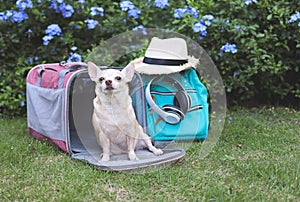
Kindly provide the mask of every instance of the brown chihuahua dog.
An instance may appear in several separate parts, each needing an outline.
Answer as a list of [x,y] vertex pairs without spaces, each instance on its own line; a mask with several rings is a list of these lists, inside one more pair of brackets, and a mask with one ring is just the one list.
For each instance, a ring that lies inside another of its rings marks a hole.
[[113,69],[102,70],[93,63],[88,61],[88,72],[90,77],[96,84],[95,93],[96,91],[96,96],[93,102],[94,110],[92,120],[98,143],[103,148],[103,153],[101,161],[110,161],[110,154],[115,154],[128,153],[128,158],[131,160],[138,160],[135,151],[139,146],[145,146],[156,155],[162,155],[163,151],[154,147],[149,136],[143,132],[143,128],[139,124],[136,118],[134,110],[132,106],[132,101],[129,92],[128,82],[132,80],[134,73],[134,65],[130,64],[121,71]]

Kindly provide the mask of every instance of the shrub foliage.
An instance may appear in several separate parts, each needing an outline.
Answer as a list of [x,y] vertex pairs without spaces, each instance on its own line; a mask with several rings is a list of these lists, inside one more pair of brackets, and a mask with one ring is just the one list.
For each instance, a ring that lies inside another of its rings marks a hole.
[[25,112],[25,80],[26,74],[31,67],[37,64],[67,60],[72,61],[79,61],[84,60],[88,53],[102,41],[120,33],[133,30],[144,30],[148,28],[158,28],[171,30],[185,35],[198,42],[210,55],[218,68],[224,82],[229,103],[237,103],[242,104],[286,101],[287,98],[297,100],[300,96],[299,72],[300,62],[300,15],[297,1],[273,0],[224,0],[216,1],[210,0],[196,1],[192,0],[180,1],[170,0],[116,1],[77,0],[73,1],[55,0],[44,1],[38,0],[18,0],[16,1],[9,1],[0,5],[0,56],[1,60],[0,79],[0,113],[19,114]]

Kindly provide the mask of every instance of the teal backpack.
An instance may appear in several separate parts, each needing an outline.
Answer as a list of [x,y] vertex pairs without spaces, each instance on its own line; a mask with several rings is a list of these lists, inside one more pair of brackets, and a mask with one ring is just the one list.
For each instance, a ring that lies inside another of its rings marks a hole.
[[190,141],[193,140],[198,140],[202,141],[205,140],[208,134],[209,122],[209,116],[208,93],[206,87],[202,84],[194,67],[180,72],[164,75],[149,75],[141,74],[145,89],[146,103],[147,131],[154,141],[161,141],[184,140]]

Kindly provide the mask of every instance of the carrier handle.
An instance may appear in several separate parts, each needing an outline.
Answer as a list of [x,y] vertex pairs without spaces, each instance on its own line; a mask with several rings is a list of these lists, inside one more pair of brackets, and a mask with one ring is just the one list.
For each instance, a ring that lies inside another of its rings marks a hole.
[[37,73],[38,73],[38,78],[36,82],[36,86],[40,86],[42,78],[41,76],[43,71],[45,71],[45,69],[43,65],[39,66]]
[[58,64],[61,66],[65,67],[67,69],[71,69],[72,71],[81,69],[82,68],[87,68],[87,64],[85,63],[74,64],[69,66],[70,67],[67,67],[68,63],[66,61],[62,61]]
[[87,68],[87,65],[83,63],[84,64],[76,64],[72,65],[61,71],[60,72],[58,85],[58,89],[61,89],[63,86],[65,75],[70,72],[73,71],[81,69],[82,67]]
[[[67,73],[73,70],[69,69],[64,69],[66,70],[62,70],[59,75],[59,77],[58,88],[62,88],[63,86],[64,78]],[[40,66],[39,67],[37,73],[38,74],[38,78],[36,82],[36,86],[40,87],[42,79],[42,73],[47,69],[49,68],[46,68],[42,65]],[[50,68],[49,69],[54,71],[58,71],[57,70]]]
[[[81,64],[75,64],[68,67],[65,67],[66,69],[61,70],[59,74],[59,76],[58,89],[59,89],[63,87],[64,79],[67,73],[72,72],[70,71],[75,71],[82,68],[87,68],[87,65],[83,63]],[[57,70],[50,68],[46,68],[42,65],[41,64],[38,68],[37,75],[38,73],[38,78],[36,82],[36,86],[40,86],[41,85],[42,77],[42,73],[47,69],[55,71],[57,71]],[[62,66],[66,66],[66,64],[62,63],[59,64]]]
[[66,69],[61,71],[60,72],[59,76],[58,89],[61,89],[63,86],[65,75],[71,71],[73,70],[70,69]]
[[83,63],[81,64],[75,64],[68,67],[66,68],[69,69],[72,71],[78,70],[83,68],[87,68],[87,64]]

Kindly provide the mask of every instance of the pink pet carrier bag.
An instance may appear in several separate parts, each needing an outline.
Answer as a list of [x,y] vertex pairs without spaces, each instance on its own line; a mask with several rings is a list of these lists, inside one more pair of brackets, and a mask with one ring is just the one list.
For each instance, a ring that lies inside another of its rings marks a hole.
[[[37,65],[31,69],[27,76],[26,83],[27,111],[28,125],[29,133],[38,140],[48,140],[75,159],[83,160],[104,170],[129,170],[157,165],[163,165],[176,161],[185,155],[185,151],[180,148],[163,148],[164,154],[160,156],[156,156],[147,150],[141,150],[135,151],[140,160],[136,161],[129,161],[126,154],[112,156],[111,161],[107,162],[103,162],[99,161],[102,151],[101,147],[97,143],[92,124],[93,100],[95,96],[95,84],[89,79],[87,68],[87,64],[79,62],[73,62],[71,63],[58,63]],[[147,120],[145,110],[145,99],[142,79],[136,71],[133,79],[129,84],[130,94],[137,119],[146,132]]]

